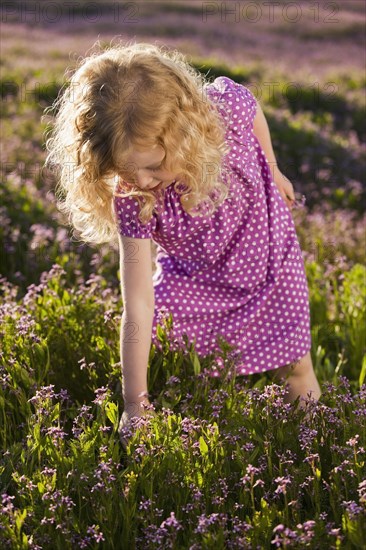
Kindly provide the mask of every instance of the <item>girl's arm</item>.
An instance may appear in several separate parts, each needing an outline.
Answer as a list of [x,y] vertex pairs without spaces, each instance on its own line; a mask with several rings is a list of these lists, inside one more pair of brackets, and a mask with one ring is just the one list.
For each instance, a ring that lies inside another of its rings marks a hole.
[[274,182],[282,174],[279,170],[273,149],[268,124],[262,109],[258,101],[257,102],[257,109],[253,124],[253,131],[257,138],[267,158],[271,171],[273,180]]
[[273,149],[268,124],[262,109],[258,101],[257,102],[257,110],[253,125],[253,131],[257,138],[265,154],[268,161],[272,176],[272,179],[276,184],[283,198],[288,205],[291,206],[291,201],[295,200],[294,190],[292,184],[284,174],[279,170]]
[[151,336],[153,317],[153,310],[140,304],[134,308],[132,313],[124,310],[121,321],[120,346],[120,350],[122,370],[122,392],[124,404],[124,410],[131,415],[139,415],[143,412],[142,403],[148,403],[147,390],[147,371],[148,359],[151,342]]
[[147,372],[148,360],[151,343],[151,338],[154,309],[154,298],[151,247],[151,239],[141,239],[119,236],[121,285],[123,304],[124,309],[121,322],[120,345],[124,410],[131,414],[139,415],[142,411],[142,403],[149,400],[140,393],[147,392]]

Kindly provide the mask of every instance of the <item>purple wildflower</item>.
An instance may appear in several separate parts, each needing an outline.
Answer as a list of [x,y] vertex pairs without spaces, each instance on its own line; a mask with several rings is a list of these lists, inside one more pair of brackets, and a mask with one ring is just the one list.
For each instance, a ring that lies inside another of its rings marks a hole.
[[142,496],[142,498],[139,504],[138,510],[148,510],[151,508],[152,502],[149,498],[148,500],[145,496]]
[[46,429],[46,435],[52,436],[51,437],[54,444],[59,443],[60,440],[64,439],[64,437],[68,434],[65,432],[60,428],[55,426],[52,426]]
[[342,501],[341,506],[344,507],[350,518],[352,520],[357,518],[357,516],[363,512],[363,507],[360,506],[355,503],[357,502],[351,501]]
[[300,425],[300,431],[299,435],[300,447],[303,450],[308,450],[316,439],[318,434],[317,430],[311,429],[306,426],[302,425]]
[[183,529],[182,523],[178,521],[175,517],[175,513],[173,511],[170,513],[170,517],[165,520],[161,523],[160,528],[171,527],[176,530],[177,530]]
[[357,446],[358,442],[360,436],[357,433],[355,436],[347,441],[346,444],[350,446],[355,447]]
[[198,525],[194,532],[197,533],[204,534],[208,532],[210,526],[217,524],[222,525],[226,524],[227,518],[227,514],[223,513],[213,513],[208,516],[201,514],[198,519]]
[[275,494],[286,494],[287,489],[287,485],[291,484],[292,479],[290,475],[289,475],[285,477],[283,477],[283,476],[275,478],[274,482],[279,484],[278,485],[275,491]]
[[93,524],[93,525],[88,527],[87,530],[87,534],[93,537],[94,541],[98,543],[100,542],[104,542],[105,540],[103,533],[100,531],[100,527],[97,525]]
[[96,404],[102,406],[104,402],[109,396],[110,392],[109,389],[102,386],[102,387],[95,390],[96,398],[92,402]]
[[15,499],[15,496],[8,495],[7,493],[4,493],[0,496],[2,496],[2,513],[6,514],[10,514],[14,510],[14,506],[11,501]]
[[45,467],[40,473],[46,476],[52,476],[56,473],[56,469],[54,468]]
[[283,546],[291,545],[293,541],[298,541],[297,533],[286,527],[282,524],[278,524],[273,530],[273,532],[276,536],[271,542],[271,544],[274,544],[277,548]]
[[305,524],[296,524],[298,529],[303,531],[303,532],[299,534],[299,542],[305,545],[305,546],[309,546],[309,544],[311,541],[314,535],[314,528],[316,524],[317,523],[313,520],[309,520],[305,522],[303,523]]
[[359,495],[359,499],[361,503],[366,503],[366,479],[359,483],[357,491]]
[[241,479],[242,482],[245,483],[250,480],[253,481],[253,477],[258,473],[260,473],[260,469],[251,465],[252,464],[248,464],[246,468],[246,475],[244,475]]
[[42,402],[46,400],[47,399],[51,399],[55,397],[56,397],[56,395],[54,391],[54,384],[51,384],[47,386],[42,386],[41,388],[37,390],[36,394],[31,398],[28,401],[34,404],[37,404]]

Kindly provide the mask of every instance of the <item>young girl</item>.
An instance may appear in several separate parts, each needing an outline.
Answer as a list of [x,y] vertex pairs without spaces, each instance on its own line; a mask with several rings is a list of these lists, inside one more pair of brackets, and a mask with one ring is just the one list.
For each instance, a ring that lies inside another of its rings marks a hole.
[[[71,78],[68,88],[56,103],[58,109],[52,138],[47,141],[48,162],[60,165],[61,210],[67,213],[83,240],[94,243],[106,242],[118,237],[120,249],[121,288],[124,307],[121,325],[121,355],[124,409],[120,429],[129,424],[132,417],[143,415],[149,405],[147,390],[147,368],[151,341],[161,350],[156,330],[163,313],[170,312],[173,318],[172,347],[182,345],[184,333],[195,343],[197,353],[204,357],[218,350],[218,336],[222,336],[235,348],[237,376],[269,371],[280,381],[286,375],[289,386],[288,399],[312,397],[318,400],[320,391],[310,356],[311,341],[308,290],[302,255],[290,209],[295,201],[293,186],[278,169],[267,124],[262,109],[248,88],[223,75],[210,83],[187,62],[181,53],[145,42],[115,46],[84,59]],[[156,271],[152,270],[151,240],[157,244]]]

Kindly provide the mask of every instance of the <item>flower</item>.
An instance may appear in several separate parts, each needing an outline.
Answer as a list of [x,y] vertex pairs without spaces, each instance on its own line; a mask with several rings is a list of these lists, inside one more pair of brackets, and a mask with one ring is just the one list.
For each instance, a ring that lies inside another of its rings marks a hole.
[[286,489],[287,485],[291,484],[291,476],[287,476],[287,477],[282,476],[280,477],[275,478],[274,482],[279,484],[278,485],[275,491],[275,494],[286,494]]
[[106,541],[105,540],[103,533],[100,531],[100,527],[97,525],[93,524],[93,525],[88,527],[87,530],[87,534],[92,536],[97,543],[102,542]]
[[2,499],[2,513],[4,514],[8,514],[12,512],[14,508],[14,506],[11,501],[15,499],[15,496],[8,495],[7,493],[4,493],[1,495]]
[[108,397],[110,392],[109,389],[102,386],[102,387],[95,390],[96,397],[93,401],[93,403],[94,403],[101,406]]
[[357,433],[353,438],[349,439],[346,443],[348,445],[354,447],[358,444],[358,441],[360,436]]
[[221,524],[226,523],[227,519],[227,514],[223,513],[213,513],[207,516],[203,514],[200,515],[198,519],[198,525],[194,531],[196,533],[204,534],[208,532],[210,525]]
[[160,528],[162,528],[167,527],[165,526],[171,527],[177,530],[183,529],[182,523],[178,521],[175,517],[175,514],[173,510],[170,514],[170,517],[165,520],[161,523]]
[[43,386],[38,390],[37,390],[35,395],[31,398],[28,401],[34,404],[36,404],[41,403],[47,399],[51,399],[56,396],[55,392],[54,391],[54,384],[51,384],[47,386]]
[[357,503],[351,500],[352,501],[342,501],[341,506],[344,507],[349,516],[351,520],[356,519],[357,516],[363,512],[363,508],[361,506],[357,505]]
[[366,503],[366,479],[359,483],[357,491],[359,495],[359,499],[361,503]]

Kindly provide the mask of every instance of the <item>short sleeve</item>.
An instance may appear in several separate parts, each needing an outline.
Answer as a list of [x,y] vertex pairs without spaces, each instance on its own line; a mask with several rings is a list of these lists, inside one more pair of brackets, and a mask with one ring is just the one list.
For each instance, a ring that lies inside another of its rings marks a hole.
[[145,225],[140,221],[138,217],[140,211],[140,207],[137,199],[133,196],[121,197],[114,195],[113,200],[114,211],[116,219],[119,235],[134,238],[153,238],[153,233],[156,227],[156,216],[154,212],[149,221]]
[[257,109],[257,103],[256,99],[249,89],[243,85],[235,82],[232,79],[222,76],[215,79],[213,83],[206,89],[209,91],[209,96],[213,98],[224,118],[233,137],[241,141],[246,138],[253,129],[253,124]]

